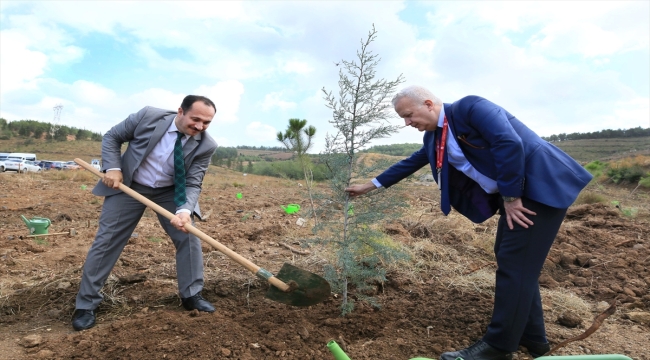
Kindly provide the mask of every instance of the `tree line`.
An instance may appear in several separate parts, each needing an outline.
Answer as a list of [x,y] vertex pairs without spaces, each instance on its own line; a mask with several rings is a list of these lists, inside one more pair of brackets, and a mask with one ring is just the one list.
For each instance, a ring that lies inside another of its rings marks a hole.
[[274,146],[255,146],[240,145],[236,146],[237,149],[248,150],[252,150],[273,151],[280,151],[284,152],[288,150],[287,149],[282,147]]
[[83,129],[61,125],[55,125],[48,123],[32,120],[19,120],[10,122],[3,118],[0,118],[0,139],[4,140],[8,140],[15,136],[19,136],[25,138],[31,138],[40,139],[44,137],[49,140],[62,141],[67,141],[67,136],[74,135],[76,140],[83,140],[102,141],[102,134]]
[[607,129],[595,132],[579,133],[571,133],[569,134],[563,133],[555,135],[555,134],[548,137],[542,137],[545,141],[554,142],[571,140],[590,139],[622,138],[650,136],[650,128],[646,128],[636,127],[637,128],[623,129],[619,129],[615,130],[611,129]]

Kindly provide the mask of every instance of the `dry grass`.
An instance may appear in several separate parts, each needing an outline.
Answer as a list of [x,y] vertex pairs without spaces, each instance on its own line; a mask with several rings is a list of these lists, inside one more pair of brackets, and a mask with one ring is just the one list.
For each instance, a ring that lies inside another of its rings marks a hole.
[[86,183],[90,185],[95,183],[99,178],[95,175],[88,171],[84,170],[79,170],[57,171],[50,170],[41,173],[42,178],[48,180],[58,180],[80,182]]
[[544,304],[549,305],[546,312],[548,315],[555,316],[559,315],[566,311],[572,312],[584,319],[592,317],[591,305],[586,300],[582,299],[568,289],[548,289],[542,288],[540,291]]
[[587,190],[581,192],[576,200],[575,199],[574,205],[589,204],[602,203],[606,203],[608,202],[606,198],[601,194],[591,191]]

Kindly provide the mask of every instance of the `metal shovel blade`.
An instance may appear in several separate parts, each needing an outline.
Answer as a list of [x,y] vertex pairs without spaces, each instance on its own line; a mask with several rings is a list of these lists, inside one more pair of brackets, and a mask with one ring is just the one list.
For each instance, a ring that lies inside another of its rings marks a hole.
[[317,304],[323,301],[329,297],[331,293],[330,285],[325,279],[318,275],[296,267],[286,262],[275,277],[281,280],[289,285],[291,289],[289,292],[284,292],[272,285],[270,287],[265,296],[267,299],[294,306],[309,306]]

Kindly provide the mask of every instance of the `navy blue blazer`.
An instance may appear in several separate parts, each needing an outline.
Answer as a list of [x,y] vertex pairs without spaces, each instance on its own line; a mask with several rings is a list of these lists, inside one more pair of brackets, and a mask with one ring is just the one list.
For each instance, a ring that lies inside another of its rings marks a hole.
[[[481,223],[495,214],[499,207],[499,196],[525,197],[555,208],[568,208],[575,200],[580,192],[591,181],[592,175],[573,159],[558,148],[542,139],[511,114],[501,107],[483,98],[476,96],[467,96],[451,104],[444,104],[445,115],[448,119],[449,125],[463,153],[472,166],[482,174],[496,181],[500,194],[488,194],[474,181],[448,164],[447,153],[444,152],[442,178],[442,198],[444,203],[446,198],[455,209],[475,223]],[[434,178],[437,183],[435,140],[440,132],[439,127],[437,131],[426,131],[423,138],[423,147],[407,158],[393,165],[376,178],[385,187],[389,187],[428,164],[434,173]]]

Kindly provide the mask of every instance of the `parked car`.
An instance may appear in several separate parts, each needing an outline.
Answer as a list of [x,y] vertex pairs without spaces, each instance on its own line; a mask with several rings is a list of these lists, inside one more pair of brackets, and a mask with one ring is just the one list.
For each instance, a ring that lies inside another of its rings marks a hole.
[[4,172],[5,170],[5,165],[4,163],[8,157],[9,153],[0,153],[0,172]]
[[99,171],[101,171],[101,164],[99,159],[92,159],[91,161],[91,165]]
[[42,168],[41,169],[46,171],[49,170],[61,170],[61,167],[57,168],[54,161],[46,160],[44,160],[39,162],[37,165]]
[[34,161],[24,160],[10,160],[5,161],[5,171],[16,171],[20,173],[31,172],[40,172],[41,168],[36,165]]
[[64,162],[58,161],[53,161],[52,164],[53,164],[51,169],[62,170],[66,169],[64,165]]
[[81,166],[80,166],[73,161],[69,161],[63,164],[65,169],[70,170],[77,170],[81,169]]

